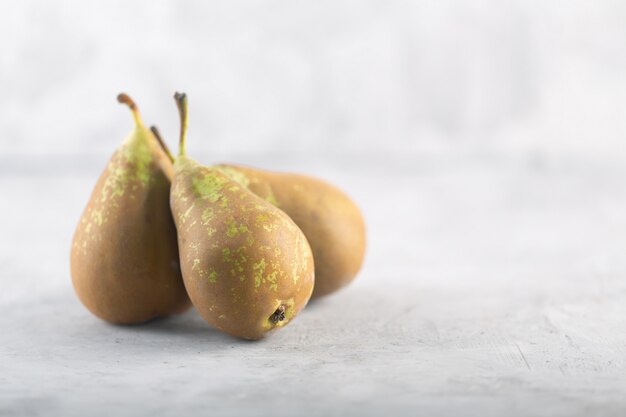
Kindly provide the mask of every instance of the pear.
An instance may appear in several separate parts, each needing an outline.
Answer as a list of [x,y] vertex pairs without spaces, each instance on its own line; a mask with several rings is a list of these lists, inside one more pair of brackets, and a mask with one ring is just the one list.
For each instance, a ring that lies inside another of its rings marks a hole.
[[366,231],[364,219],[357,205],[342,191],[328,182],[308,176],[298,174],[274,172],[232,164],[222,164],[215,166],[258,196],[284,211],[299,227],[305,235],[311,247],[315,262],[315,284],[313,297],[320,297],[334,292],[350,283],[356,276],[363,262],[366,243]]
[[179,154],[175,161],[170,203],[177,230],[183,279],[185,286],[193,304],[204,319],[213,326],[231,335],[247,339],[260,339],[270,332],[289,323],[308,302],[314,286],[314,261],[308,242],[300,229],[284,212],[254,194],[220,170],[209,166],[203,166],[186,155],[185,146],[188,116],[186,95],[177,93],[175,97],[181,118],[181,128]]
[[72,281],[79,299],[93,314],[109,322],[123,324],[139,323],[158,317],[182,312],[190,306],[190,301],[186,293],[180,272],[176,231],[169,205],[169,196],[173,167],[171,161],[150,130],[145,127],[135,103],[125,94],[119,94],[118,101],[129,106],[133,116],[135,125],[134,129],[115,152],[97,182],[74,234],[70,260]]

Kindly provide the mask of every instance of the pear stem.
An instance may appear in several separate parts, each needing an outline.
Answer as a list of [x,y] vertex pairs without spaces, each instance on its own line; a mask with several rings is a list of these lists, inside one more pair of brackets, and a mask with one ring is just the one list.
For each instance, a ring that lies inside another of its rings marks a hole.
[[125,93],[120,93],[117,97],[118,102],[127,105],[131,109],[132,113],[136,126],[143,126],[143,121],[140,113],[134,101]]
[[166,154],[172,163],[175,159],[169,148],[165,142],[164,141],[157,127],[155,126],[151,126],[150,129],[154,135],[162,149]]
[[179,112],[181,125],[180,126],[179,149],[179,156],[183,156],[186,155],[186,140],[188,121],[188,108],[187,97],[185,93],[180,93],[176,92],[174,96]]

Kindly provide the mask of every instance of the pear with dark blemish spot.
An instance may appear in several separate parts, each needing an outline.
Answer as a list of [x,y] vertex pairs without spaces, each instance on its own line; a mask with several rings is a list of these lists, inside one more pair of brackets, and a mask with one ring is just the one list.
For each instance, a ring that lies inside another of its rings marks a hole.
[[320,297],[334,292],[344,287],[354,280],[363,263],[366,244],[366,231],[364,219],[358,207],[349,196],[335,186],[323,180],[300,174],[274,172],[255,168],[229,164],[221,164],[216,166],[232,178],[263,199],[275,205],[287,214],[298,225],[305,235],[311,247],[315,262],[315,284],[313,297]]
[[158,317],[182,312],[191,306],[180,273],[176,231],[169,205],[169,196],[173,168],[171,160],[160,145],[152,132],[144,126],[136,105],[126,94],[120,94],[117,101],[129,105],[134,118],[135,128],[113,155],[97,182],[75,232],[71,250],[71,274],[74,287],[82,303],[95,315],[109,322],[123,324],[139,323]]
[[181,130],[179,156],[175,160],[170,203],[177,230],[183,279],[190,298],[202,317],[213,326],[231,335],[248,339],[260,339],[270,331],[288,324],[308,302],[314,287],[314,265],[312,253],[305,236],[295,223],[284,212],[254,194],[219,169],[201,165],[186,155],[185,142],[187,127],[187,102],[185,94],[175,94],[181,117]]

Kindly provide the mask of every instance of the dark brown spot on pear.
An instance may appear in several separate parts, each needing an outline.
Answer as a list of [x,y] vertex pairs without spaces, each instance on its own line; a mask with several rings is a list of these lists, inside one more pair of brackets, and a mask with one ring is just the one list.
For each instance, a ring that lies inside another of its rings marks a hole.
[[285,306],[281,304],[276,310],[270,317],[269,319],[273,324],[277,324],[279,322],[283,321],[285,318]]

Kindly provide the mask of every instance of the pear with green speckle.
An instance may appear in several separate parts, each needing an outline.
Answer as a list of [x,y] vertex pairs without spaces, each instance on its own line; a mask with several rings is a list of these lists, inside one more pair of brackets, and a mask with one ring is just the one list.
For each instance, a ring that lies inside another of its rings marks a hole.
[[181,117],[181,129],[179,155],[175,160],[170,203],[177,230],[183,280],[192,302],[202,317],[213,326],[233,336],[249,339],[259,339],[271,331],[289,323],[308,302],[314,287],[314,265],[312,253],[306,238],[300,229],[284,212],[254,194],[219,169],[201,165],[186,155],[185,142],[187,127],[187,100],[185,95],[176,93],[175,97]]
[[80,300],[93,314],[109,322],[123,324],[139,323],[158,317],[182,312],[191,306],[180,273],[176,231],[169,205],[169,196],[173,168],[172,163],[153,133],[145,127],[135,104],[126,94],[119,94],[118,101],[130,106],[136,127],[115,152],[98,180],[74,234],[70,260],[73,285]]
[[349,196],[337,187],[320,179],[301,174],[276,172],[233,164],[221,164],[215,166],[258,196],[284,211],[303,231],[311,247],[315,262],[315,285],[313,294],[314,298],[330,294],[346,286],[354,280],[363,263],[366,245],[366,229],[364,219],[359,208]]

